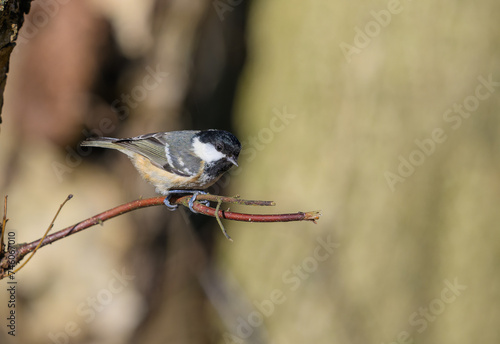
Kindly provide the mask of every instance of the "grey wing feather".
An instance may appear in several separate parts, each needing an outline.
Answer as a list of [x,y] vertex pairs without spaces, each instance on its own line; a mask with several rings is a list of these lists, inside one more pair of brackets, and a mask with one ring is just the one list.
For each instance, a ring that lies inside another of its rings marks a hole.
[[196,131],[180,131],[176,132],[157,133],[144,135],[128,139],[118,139],[113,143],[130,150],[147,158],[155,165],[177,175],[186,176],[192,176],[197,174],[200,168],[202,162],[199,158],[195,156],[191,150],[191,138]]

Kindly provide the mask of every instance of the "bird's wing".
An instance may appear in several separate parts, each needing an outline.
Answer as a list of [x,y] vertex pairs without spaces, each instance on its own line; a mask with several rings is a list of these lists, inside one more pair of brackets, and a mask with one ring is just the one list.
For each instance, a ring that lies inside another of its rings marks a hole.
[[175,132],[170,132],[149,134],[127,139],[118,139],[112,143],[141,155],[147,158],[155,165],[171,173],[186,177],[198,174],[203,162],[198,157],[194,155],[191,149],[192,144],[191,140],[196,131],[179,131]]

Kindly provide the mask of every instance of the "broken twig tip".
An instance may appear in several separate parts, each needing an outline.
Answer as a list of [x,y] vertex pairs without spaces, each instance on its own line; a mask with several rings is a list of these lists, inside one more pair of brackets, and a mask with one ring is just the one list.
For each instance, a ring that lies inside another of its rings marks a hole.
[[304,220],[307,220],[311,221],[316,224],[317,222],[321,216],[322,215],[320,211],[311,211],[309,212],[305,212],[304,215]]

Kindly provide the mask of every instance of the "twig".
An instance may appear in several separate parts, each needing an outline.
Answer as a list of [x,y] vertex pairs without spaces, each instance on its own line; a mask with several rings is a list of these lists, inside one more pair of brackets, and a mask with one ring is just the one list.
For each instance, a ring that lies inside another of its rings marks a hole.
[[[198,212],[208,216],[217,217],[229,220],[252,222],[278,222],[301,221],[311,221],[315,223],[321,215],[318,211],[309,212],[300,212],[288,214],[249,214],[232,212],[220,210],[220,203],[229,203],[260,206],[272,206],[275,202],[265,201],[243,200],[238,197],[228,197],[205,194],[199,194],[194,202],[193,209]],[[104,222],[112,218],[137,209],[153,206],[163,205],[164,197],[157,197],[153,198],[136,200],[116,207],[99,214],[37,240],[30,243],[20,244],[15,247],[15,252],[10,254],[9,258],[13,259],[15,264],[19,263],[27,254],[47,245],[88,228]],[[173,195],[169,200],[171,204],[177,204],[189,207],[189,201],[192,196]],[[6,277],[9,266],[9,261],[6,256],[0,258],[0,279]],[[208,207],[198,202],[203,200],[219,202],[217,208]]]
[[42,238],[40,239],[38,244],[31,253],[31,254],[25,262],[15,270],[13,272],[9,272],[5,277],[10,276],[16,273],[24,267],[32,258],[47,236],[50,231],[53,227],[55,221],[63,207],[63,206],[74,196],[70,194],[63,202],[59,207],[50,224],[49,225]]
[[1,233],[0,240],[0,256],[1,258],[3,251],[4,253],[4,239],[6,224],[8,220],[7,217],[7,196],[5,196],[4,201],[4,213],[3,217]]
[[218,214],[219,214],[219,210],[222,203],[222,202],[223,201],[219,200],[215,209],[215,217],[224,235],[228,240],[232,242],[233,241],[231,237],[228,234]]
[[209,201],[225,203],[237,204],[253,206],[276,206],[275,202],[271,201],[253,200],[248,200],[242,199],[238,196],[233,197],[221,196],[209,194],[203,194],[199,193],[196,199],[198,201],[206,200]]

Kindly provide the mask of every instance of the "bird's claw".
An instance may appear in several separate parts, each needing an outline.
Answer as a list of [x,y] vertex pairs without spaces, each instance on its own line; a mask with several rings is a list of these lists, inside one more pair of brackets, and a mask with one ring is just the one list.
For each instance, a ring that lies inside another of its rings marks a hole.
[[[189,209],[194,213],[198,213],[193,207],[197,196],[200,194],[207,194],[207,192],[198,190],[193,191],[191,190],[170,190],[168,196],[165,198],[164,203],[167,207],[169,210],[173,211],[177,209],[179,205],[171,204],[169,200],[172,194],[188,194],[192,193],[192,197],[190,199],[188,203]],[[203,200],[199,202],[205,205],[209,205],[209,201]]]

